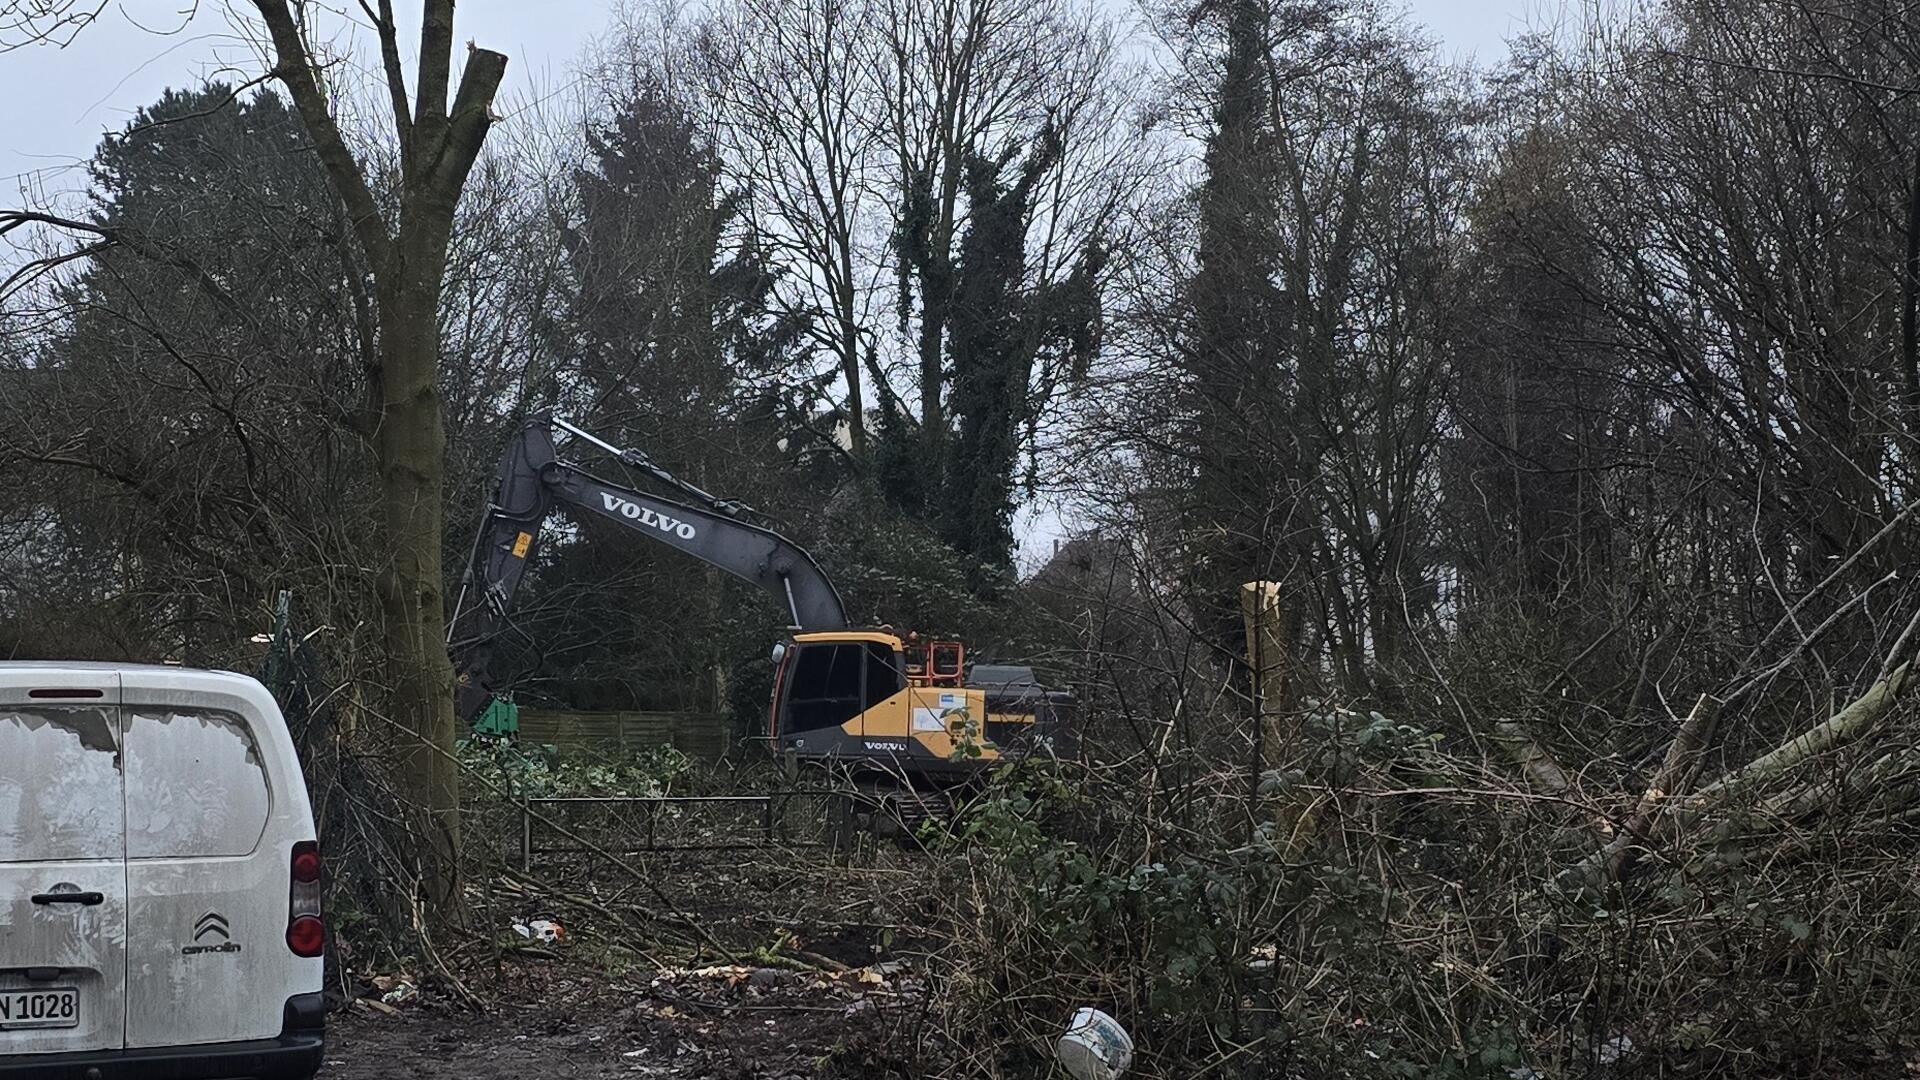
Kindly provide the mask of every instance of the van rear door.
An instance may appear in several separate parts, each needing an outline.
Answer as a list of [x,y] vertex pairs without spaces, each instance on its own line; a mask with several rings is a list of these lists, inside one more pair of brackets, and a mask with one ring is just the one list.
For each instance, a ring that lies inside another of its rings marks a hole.
[[125,1028],[128,1048],[269,1039],[281,1033],[288,998],[321,989],[322,960],[294,955],[287,942],[293,844],[314,839],[313,823],[291,740],[272,698],[253,680],[217,673],[130,668],[124,675],[122,714],[126,768],[129,1009]]
[[16,667],[0,676],[0,1055],[119,1049],[124,1041],[126,954],[123,763],[117,713],[120,690],[118,674],[110,669],[59,670]]

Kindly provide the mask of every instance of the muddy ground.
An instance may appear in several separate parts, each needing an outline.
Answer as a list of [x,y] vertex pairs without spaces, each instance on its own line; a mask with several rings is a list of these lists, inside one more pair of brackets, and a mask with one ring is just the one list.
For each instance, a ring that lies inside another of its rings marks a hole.
[[625,867],[555,862],[490,882],[475,907],[496,924],[550,914],[569,926],[566,943],[501,948],[504,931],[472,944],[446,965],[463,980],[459,993],[423,961],[342,950],[349,977],[337,981],[323,1076],[327,1080],[655,1077],[726,1080],[922,1076],[932,1026],[927,971],[939,942],[922,934],[915,897],[923,894],[931,860],[890,851],[852,860],[808,852],[759,851],[647,858]]
[[636,985],[590,971],[556,972],[551,983],[529,999],[492,1005],[485,1014],[451,1006],[418,1006],[384,1010],[353,1005],[331,1018],[324,1076],[328,1080],[455,1080],[633,1077],[795,1080],[800,1078],[918,1076],[909,1057],[924,1004],[921,981],[912,972],[884,964],[833,975],[739,965],[670,971]]

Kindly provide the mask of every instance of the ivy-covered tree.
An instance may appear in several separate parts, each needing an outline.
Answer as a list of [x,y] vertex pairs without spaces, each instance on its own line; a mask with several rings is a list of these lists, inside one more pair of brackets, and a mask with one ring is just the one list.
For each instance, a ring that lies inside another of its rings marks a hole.
[[1011,149],[998,159],[970,158],[964,179],[969,212],[952,294],[953,318],[948,350],[955,429],[937,510],[941,535],[970,565],[970,579],[977,592],[992,593],[1010,577],[1014,544],[1011,523],[1023,451],[1050,390],[1036,382],[1036,361],[1046,352],[1057,354],[1054,369],[1084,368],[1098,342],[1101,314],[1098,280],[1107,257],[1098,237],[1087,245],[1073,271],[1052,284],[1029,287],[1026,246],[1036,186],[1063,149],[1050,128],[1018,164]]

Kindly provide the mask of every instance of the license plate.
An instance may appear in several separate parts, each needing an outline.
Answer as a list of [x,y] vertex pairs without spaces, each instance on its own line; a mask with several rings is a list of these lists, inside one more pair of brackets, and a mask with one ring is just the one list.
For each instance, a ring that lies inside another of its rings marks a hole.
[[80,1023],[78,989],[54,987],[46,989],[0,991],[0,1029],[75,1027]]

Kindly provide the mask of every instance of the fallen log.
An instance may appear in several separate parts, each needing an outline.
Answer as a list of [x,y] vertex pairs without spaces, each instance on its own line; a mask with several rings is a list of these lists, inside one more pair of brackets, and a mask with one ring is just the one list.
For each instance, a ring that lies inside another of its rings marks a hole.
[[1770,752],[1723,776],[1688,800],[1688,814],[1695,814],[1711,803],[1741,791],[1770,782],[1810,759],[1856,740],[1871,731],[1907,688],[1909,665],[1903,663],[1884,679],[1877,682],[1862,695],[1826,720]]
[[[1556,876],[1565,886],[1580,888],[1620,881],[1630,872],[1641,851],[1663,830],[1695,823],[1710,809],[1741,793],[1769,784],[1822,755],[1855,742],[1872,732],[1908,688],[1909,665],[1903,663],[1851,702],[1819,724],[1689,795],[1681,795],[1696,770],[1722,701],[1704,694],[1680,729],[1659,770],[1621,832],[1599,850]],[[1776,796],[1766,806],[1771,811],[1803,812],[1819,804],[1818,793],[1802,786]],[[1844,787],[1885,780],[1899,771],[1906,755],[1888,755],[1869,766]],[[1672,812],[1662,816],[1663,806],[1678,803]]]
[[1843,801],[1862,809],[1877,807],[1890,813],[1916,798],[1915,781],[1920,778],[1920,757],[1910,747],[1884,754],[1863,764],[1856,763],[1841,767],[1815,781],[1779,793],[1763,803],[1766,814],[1784,821],[1803,820]]
[[1531,785],[1543,794],[1565,795],[1571,786],[1565,770],[1551,754],[1533,738],[1526,724],[1519,719],[1509,718],[1495,721],[1495,741],[1505,749]]

